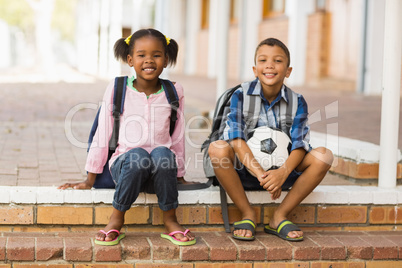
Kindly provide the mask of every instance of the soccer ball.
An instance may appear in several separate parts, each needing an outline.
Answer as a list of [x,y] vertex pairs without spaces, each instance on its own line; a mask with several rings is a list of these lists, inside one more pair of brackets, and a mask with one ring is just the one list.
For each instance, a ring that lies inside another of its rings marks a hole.
[[285,133],[278,129],[273,129],[266,126],[255,128],[253,135],[247,142],[247,144],[253,153],[254,157],[265,171],[278,168],[285,163],[289,155],[290,150],[291,146],[291,141],[289,137]]

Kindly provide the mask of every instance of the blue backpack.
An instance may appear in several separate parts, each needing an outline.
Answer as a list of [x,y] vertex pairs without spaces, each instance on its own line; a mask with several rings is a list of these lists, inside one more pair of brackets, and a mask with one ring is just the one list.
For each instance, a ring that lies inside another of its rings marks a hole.
[[[114,122],[112,135],[109,142],[109,146],[108,161],[118,146],[118,141],[120,122],[120,116],[123,112],[126,89],[127,81],[127,76],[122,77],[116,77],[115,79],[113,101],[113,114]],[[170,135],[172,135],[174,130],[177,119],[177,110],[179,107],[179,99],[175,88],[172,81],[160,79],[162,85],[168,101],[171,106],[170,129]],[[101,174],[97,174],[95,182],[93,186],[95,188],[107,188],[114,189],[115,185],[110,172],[108,162],[107,161]],[[100,107],[95,118],[89,135],[87,152],[89,150],[98,126]]]

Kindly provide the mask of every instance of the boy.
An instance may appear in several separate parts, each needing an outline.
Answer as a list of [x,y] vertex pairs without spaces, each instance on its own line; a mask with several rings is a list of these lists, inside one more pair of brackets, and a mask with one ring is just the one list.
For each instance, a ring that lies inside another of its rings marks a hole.
[[276,210],[268,225],[264,227],[265,232],[273,234],[290,241],[303,241],[303,232],[295,225],[286,219],[287,215],[320,183],[332,164],[333,156],[331,151],[323,147],[312,149],[309,143],[309,127],[307,123],[307,105],[303,97],[297,93],[297,110],[293,119],[293,123],[288,134],[293,142],[290,154],[286,161],[279,169],[264,171],[255,159],[250,149],[246,143],[246,133],[251,131],[246,126],[243,114],[243,98],[244,94],[252,95],[259,94],[263,108],[257,116],[259,117],[256,127],[267,125],[272,128],[279,128],[279,103],[282,98],[287,102],[290,91],[284,84],[284,79],[290,76],[291,72],[289,50],[280,40],[269,38],[260,43],[256,48],[253,71],[256,78],[253,88],[250,83],[243,83],[241,87],[235,91],[230,101],[230,108],[223,135],[220,140],[211,143],[208,151],[215,174],[221,184],[242,214],[242,221],[234,223],[233,238],[241,240],[254,240],[256,215],[247,198],[245,190],[265,189],[270,193],[273,200],[278,199],[282,190],[292,188]]

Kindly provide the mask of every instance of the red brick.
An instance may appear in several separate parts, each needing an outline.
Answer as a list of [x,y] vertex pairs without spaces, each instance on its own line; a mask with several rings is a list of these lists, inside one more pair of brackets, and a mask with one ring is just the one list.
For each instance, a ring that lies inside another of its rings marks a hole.
[[267,255],[266,259],[269,261],[286,260],[291,260],[292,258],[292,246],[287,242],[280,238],[273,236],[263,236],[259,235],[257,238],[266,248]]
[[8,239],[7,248],[7,260],[28,261],[33,261],[35,258],[35,242],[34,238],[13,237],[9,237]]
[[44,261],[56,259],[59,259],[63,257],[63,249],[64,247],[62,238],[57,238],[47,237],[49,238],[42,237],[38,237],[36,243],[36,260]]
[[152,234],[148,236],[151,242],[151,246],[153,254],[153,260],[178,260],[179,258],[180,249],[179,246],[175,245],[166,239],[160,237],[160,234]]
[[75,268],[134,268],[134,265],[132,264],[93,264],[87,263],[89,264],[75,264]]
[[234,242],[238,249],[238,256],[239,260],[244,261],[248,261],[248,260],[252,261],[265,260],[265,256],[266,250],[264,246],[257,240],[251,241],[242,241],[233,239]]
[[310,237],[311,241],[312,240],[320,246],[321,246],[321,259],[326,260],[345,260],[347,256],[346,251],[347,251],[344,245],[334,238],[332,237]]
[[402,257],[402,236],[400,235],[388,235],[384,237],[391,241],[398,246],[399,258],[401,261]]
[[[252,268],[254,264],[250,263],[195,263],[195,268]],[[254,267],[256,267],[255,265]]]
[[317,207],[317,223],[367,223],[367,207],[363,206],[329,206],[325,207]]
[[35,223],[34,222],[33,216],[34,217],[33,207],[29,206],[0,206],[0,224],[31,224]]
[[308,262],[275,262],[271,263],[254,263],[254,268],[308,268],[310,267]]
[[4,261],[6,256],[6,246],[7,238],[1,237],[0,238],[0,261]]
[[[208,208],[208,223],[211,224],[223,224],[222,212],[220,206],[212,206]],[[231,223],[241,220],[242,218],[241,214],[237,207],[231,205],[231,206],[228,207],[229,221]],[[251,207],[253,208],[256,214],[257,218],[258,219],[256,223],[260,223],[261,215],[261,207],[259,206],[255,206]]]
[[208,233],[204,234],[203,233],[203,238],[210,248],[210,260],[213,261],[225,261],[236,260],[237,258],[237,250],[235,244],[227,237],[226,233]]
[[373,248],[373,260],[390,259],[397,259],[398,257],[398,249],[397,245],[388,240],[381,236],[365,236],[361,238],[370,244]]
[[[193,264],[189,263],[179,263],[163,264],[157,263],[159,264],[154,263],[150,264],[149,263],[145,263],[141,264],[137,263],[135,264],[135,268],[147,268],[151,267],[162,268],[193,268]],[[120,268],[118,265],[116,268]]]
[[96,245],[95,243],[94,250],[94,257],[96,262],[117,262],[122,260],[122,249],[120,244],[112,246],[106,246]]
[[146,237],[146,236],[136,233],[134,234],[128,234],[120,243],[122,244],[123,248],[123,255],[129,260],[150,260],[151,258],[151,249],[148,241]]
[[349,260],[350,259],[366,259],[364,260],[372,259],[373,253],[373,249],[371,245],[367,242],[363,240],[359,237],[351,236],[340,236],[335,238],[342,243],[346,247]]
[[90,239],[88,238],[65,238],[65,260],[70,261],[91,261],[92,259],[92,244]]
[[196,237],[196,244],[191,246],[181,247],[181,259],[184,261],[199,261],[208,260],[209,258],[209,249],[204,240],[200,237]]
[[[73,268],[73,265],[71,264],[13,264],[13,267],[16,268]],[[2,268],[1,265],[0,268]]]
[[348,261],[346,262],[312,262],[311,267],[312,268],[354,268],[365,268],[365,263],[363,262],[352,261]]
[[294,259],[297,260],[318,260],[320,257],[320,247],[318,246],[307,237],[305,237],[303,241],[293,242],[292,245],[294,249]]

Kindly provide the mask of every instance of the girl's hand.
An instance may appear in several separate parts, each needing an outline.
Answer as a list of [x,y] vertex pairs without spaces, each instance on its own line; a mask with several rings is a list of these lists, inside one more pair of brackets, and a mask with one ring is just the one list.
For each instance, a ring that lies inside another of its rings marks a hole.
[[91,189],[94,184],[96,177],[97,174],[92,173],[88,172],[87,178],[85,181],[77,183],[66,183],[58,187],[58,189],[62,189],[63,190],[68,188],[79,189]]
[[91,189],[93,185],[93,184],[88,183],[88,182],[86,179],[85,181],[77,183],[66,183],[58,187],[57,189],[61,189],[63,190],[68,188],[79,189]]

